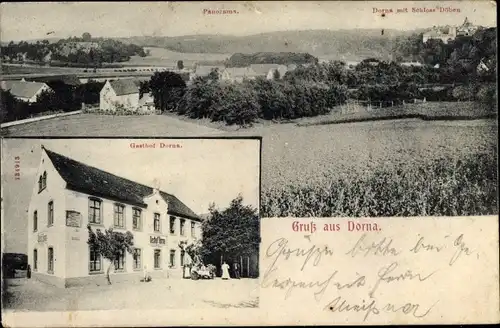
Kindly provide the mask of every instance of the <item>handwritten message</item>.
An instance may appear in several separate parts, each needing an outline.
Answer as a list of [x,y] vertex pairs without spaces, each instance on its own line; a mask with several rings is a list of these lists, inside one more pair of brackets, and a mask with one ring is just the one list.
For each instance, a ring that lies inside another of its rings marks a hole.
[[[498,255],[498,217],[479,217],[475,218],[388,218],[364,220],[330,219],[301,220],[267,219],[262,220],[261,276],[262,300],[270,299],[285,311],[290,311],[296,316],[302,311],[317,314],[316,319],[307,323],[323,324],[328,323],[355,323],[362,324],[397,323],[466,322],[478,314],[477,309],[481,308],[481,316],[486,319],[498,316],[498,260],[493,256]],[[487,304],[486,300],[492,301],[493,305]]]

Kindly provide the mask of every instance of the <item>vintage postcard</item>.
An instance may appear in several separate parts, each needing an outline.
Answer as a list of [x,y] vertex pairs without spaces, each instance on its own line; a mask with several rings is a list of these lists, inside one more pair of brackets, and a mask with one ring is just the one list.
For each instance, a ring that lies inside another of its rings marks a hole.
[[[0,106],[2,153],[2,258],[6,298],[4,309],[9,326],[53,326],[194,325],[433,324],[499,322],[497,28],[495,1],[334,1],[60,2],[2,3],[0,7]],[[52,175],[68,188],[36,205],[30,202],[49,190]],[[46,219],[53,216],[65,232],[52,236]],[[42,170],[53,152],[56,163],[45,179]],[[121,240],[126,251],[108,252],[116,247],[113,236]],[[75,165],[66,170],[57,165],[65,160]],[[61,208],[59,197],[72,198]],[[251,234],[238,225],[251,224]],[[84,193],[74,199],[64,193]],[[136,246],[129,245],[131,231]]]

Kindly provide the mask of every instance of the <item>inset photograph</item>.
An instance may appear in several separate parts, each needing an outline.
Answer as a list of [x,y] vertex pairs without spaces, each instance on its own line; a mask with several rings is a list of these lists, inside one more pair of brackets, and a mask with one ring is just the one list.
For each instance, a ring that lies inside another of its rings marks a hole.
[[239,139],[2,139],[2,295],[4,311],[65,311],[187,308],[191,307],[252,308],[258,307],[259,244],[260,138]]

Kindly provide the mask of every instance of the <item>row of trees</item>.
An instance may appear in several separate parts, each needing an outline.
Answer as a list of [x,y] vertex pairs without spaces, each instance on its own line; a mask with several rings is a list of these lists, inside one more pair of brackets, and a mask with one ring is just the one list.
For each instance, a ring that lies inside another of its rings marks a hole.
[[307,116],[313,116],[326,113],[335,106],[344,102],[347,98],[347,87],[340,85],[330,85],[326,83],[310,81],[296,81],[268,80],[261,78],[254,80],[248,80],[241,83],[227,83],[219,81],[218,73],[214,71],[206,77],[197,77],[188,87],[178,73],[164,72],[155,73],[150,81],[142,84],[140,93],[152,92],[156,109],[174,112],[194,118],[208,118],[214,121],[222,121],[228,124],[248,125],[260,118],[267,119],[292,119]]
[[[105,63],[123,62],[130,60],[130,57],[137,55],[143,57],[149,55],[143,48],[133,44],[126,44],[116,40],[111,39],[97,38],[92,39],[88,33],[84,33],[83,38],[74,38],[62,39],[52,44],[47,40],[32,42],[21,41],[18,43],[11,42],[6,45],[1,47],[2,58],[7,61],[22,61],[27,60],[39,63],[53,61],[65,63],[75,63],[98,67]],[[87,49],[84,47],[79,47],[77,42],[90,42],[88,41],[96,42],[98,46]]]
[[[243,204],[243,198],[239,196],[232,200],[229,206],[223,210],[216,208],[215,203],[209,206],[210,216],[202,222],[202,239],[193,243],[179,243],[179,247],[189,255],[193,261],[201,260],[212,265],[221,263],[219,259],[234,260],[241,256],[258,256],[260,240],[260,222],[258,212],[254,207]],[[132,233],[115,231],[111,228],[104,231],[99,230],[95,231],[88,225],[88,245],[109,262],[106,272],[108,284],[112,283],[109,275],[113,267],[114,261],[125,253],[133,254],[134,244],[134,237]]]

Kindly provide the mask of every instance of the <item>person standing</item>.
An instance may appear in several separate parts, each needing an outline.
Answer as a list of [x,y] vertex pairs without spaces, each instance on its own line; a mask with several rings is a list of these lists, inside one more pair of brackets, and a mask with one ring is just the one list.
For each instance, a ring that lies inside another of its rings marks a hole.
[[239,264],[236,262],[235,261],[233,267],[235,279],[240,279],[240,277]]
[[222,277],[220,277],[224,280],[228,280],[230,278],[229,273],[229,265],[224,261],[221,268],[222,268]]

